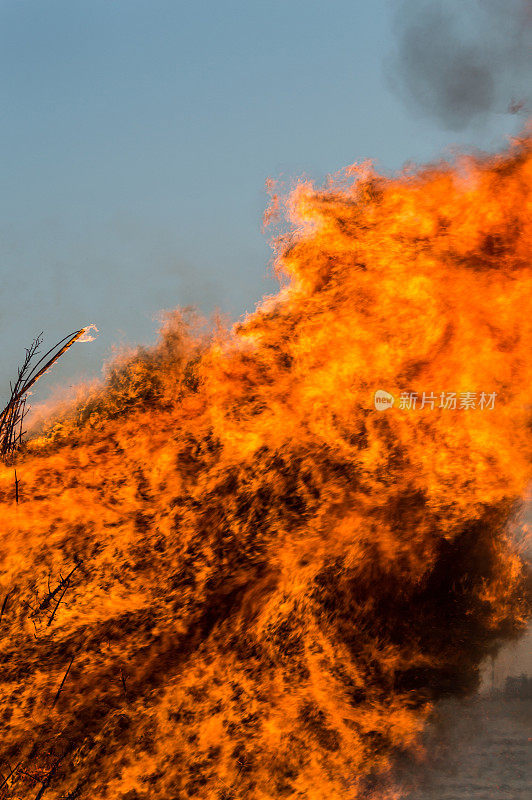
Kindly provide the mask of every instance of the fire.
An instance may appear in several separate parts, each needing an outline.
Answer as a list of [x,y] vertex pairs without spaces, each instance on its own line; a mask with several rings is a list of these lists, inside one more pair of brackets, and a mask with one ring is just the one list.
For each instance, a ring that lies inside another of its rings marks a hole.
[[94,341],[99,331],[99,330],[95,324],[88,324],[83,330],[82,334],[78,340],[78,342],[90,342]]
[[[48,427],[46,435],[29,443],[17,464],[20,498],[14,499],[12,467],[0,471],[1,543],[1,796],[62,798],[252,800],[393,797],[393,761],[402,753],[415,751],[434,704],[442,695],[467,693],[476,686],[482,660],[524,629],[531,612],[531,585],[524,558],[509,532],[532,475],[532,292],[532,142],[526,136],[501,155],[470,157],[384,178],[365,165],[337,174],[322,188],[302,181],[286,197],[274,196],[270,215],[286,222],[275,242],[275,264],[282,288],[230,331],[203,332],[183,314],[168,319],[158,346],[114,365],[105,385]],[[474,397],[474,406],[439,408],[441,393]],[[373,400],[378,390],[393,395],[394,404],[378,411]],[[400,402],[405,393],[419,398],[415,409]],[[494,397],[493,407],[480,405],[481,394]],[[433,407],[421,399],[434,394]]]

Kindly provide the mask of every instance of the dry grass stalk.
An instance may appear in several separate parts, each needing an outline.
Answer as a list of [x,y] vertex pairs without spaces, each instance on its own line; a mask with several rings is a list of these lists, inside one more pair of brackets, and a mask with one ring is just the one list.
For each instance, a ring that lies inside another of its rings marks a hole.
[[84,333],[86,329],[84,328],[65,337],[57,343],[34,364],[35,360],[42,342],[42,333],[34,339],[30,347],[26,349],[25,359],[18,371],[18,376],[14,385],[10,384],[11,395],[8,403],[0,414],[0,457],[7,458],[12,457],[21,444],[24,435],[23,422],[27,412],[26,402],[28,393],[31,388],[43,374],[49,370],[53,365]]

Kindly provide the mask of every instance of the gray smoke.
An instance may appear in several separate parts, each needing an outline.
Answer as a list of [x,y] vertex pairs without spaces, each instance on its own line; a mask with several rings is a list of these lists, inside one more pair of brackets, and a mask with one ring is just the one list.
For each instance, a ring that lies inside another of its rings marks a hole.
[[395,3],[394,32],[396,39],[396,48],[387,65],[388,78],[393,87],[414,110],[434,118],[447,129],[460,130],[471,124],[483,122],[491,113],[525,114],[531,110],[532,64],[532,0],[403,0]]

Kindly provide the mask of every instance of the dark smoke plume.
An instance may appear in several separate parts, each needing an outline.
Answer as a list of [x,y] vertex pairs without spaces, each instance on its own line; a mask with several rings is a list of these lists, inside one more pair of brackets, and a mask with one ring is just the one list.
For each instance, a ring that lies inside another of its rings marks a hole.
[[485,122],[490,114],[525,114],[530,111],[530,90],[532,74],[532,0],[469,0],[465,2],[430,0],[404,0],[395,4],[394,32],[396,37],[395,51],[387,66],[388,80],[412,110],[432,118],[448,129],[461,130],[470,125]]

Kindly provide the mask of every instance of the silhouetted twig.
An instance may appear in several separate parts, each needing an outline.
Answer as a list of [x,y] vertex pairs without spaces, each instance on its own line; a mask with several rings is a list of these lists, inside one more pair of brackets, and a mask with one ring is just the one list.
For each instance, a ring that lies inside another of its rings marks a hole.
[[42,342],[42,333],[33,340],[30,347],[26,349],[25,359],[18,371],[18,376],[14,386],[10,383],[11,396],[7,405],[0,415],[0,455],[5,456],[12,454],[20,442],[23,434],[22,427],[24,417],[26,413],[25,402],[25,394],[22,390],[30,377],[30,369],[32,361],[36,355]]
[[[54,617],[58,607],[66,591],[69,588],[71,576],[81,567],[81,562],[77,562],[76,565],[64,579],[61,575],[58,584],[54,590],[50,590],[50,585],[48,580],[48,592],[38,606],[34,610],[33,607],[31,617],[38,617],[42,612],[47,610],[55,598],[61,590],[64,590],[57,605],[53,611],[51,619]],[[49,626],[51,620],[48,623]]]
[[69,587],[68,581],[50,617],[48,621],[47,626],[48,627],[50,626],[54,618],[58,608],[63,599],[64,596]]
[[11,594],[13,593],[16,588],[16,586],[15,586],[8,592],[7,593],[4,599],[1,610],[0,611],[0,623],[1,623],[7,604],[8,599]]
[[24,361],[18,372],[18,376],[14,386],[10,385],[11,393],[9,402],[0,414],[0,456],[4,457],[13,455],[21,443],[24,434],[23,421],[27,412],[26,404],[27,394],[30,389],[36,382],[66,351],[69,347],[83,335],[86,329],[84,328],[63,338],[32,366],[32,365],[42,343],[42,333],[34,339],[31,346],[27,348]]
[[129,699],[127,693],[125,677],[123,672],[121,669],[121,680],[124,692],[125,698],[126,698],[126,702],[129,702]]
[[54,707],[59,697],[65,682],[70,670],[75,657],[74,653],[71,660],[63,678],[57,692],[55,696],[52,704],[52,708]]

